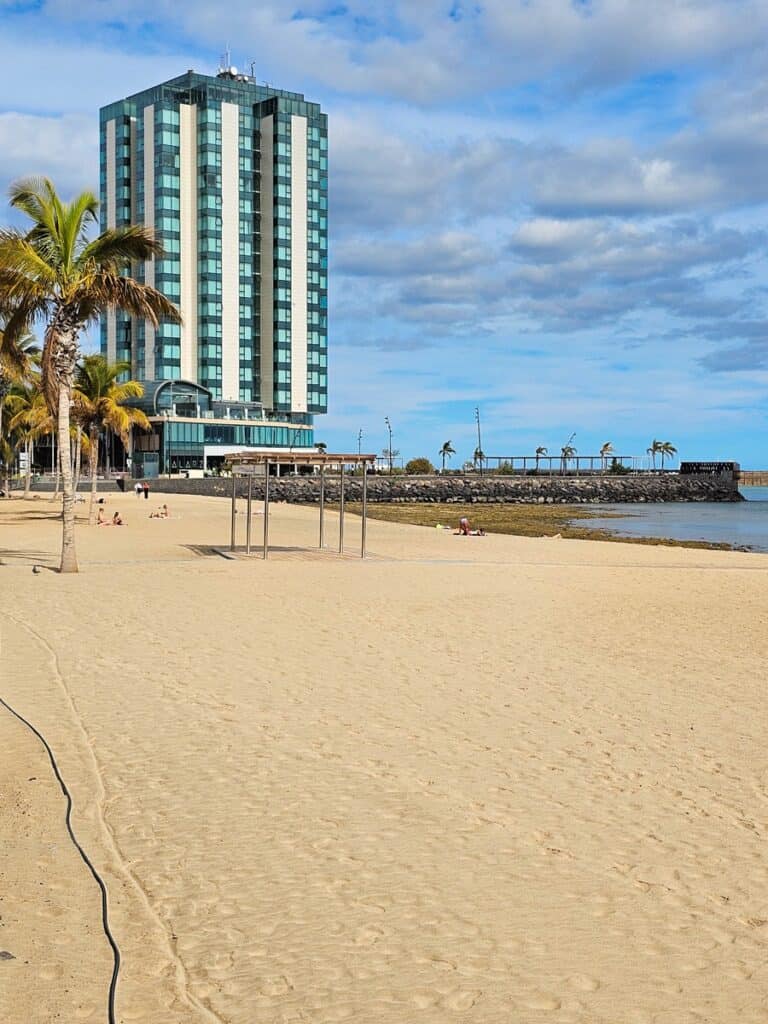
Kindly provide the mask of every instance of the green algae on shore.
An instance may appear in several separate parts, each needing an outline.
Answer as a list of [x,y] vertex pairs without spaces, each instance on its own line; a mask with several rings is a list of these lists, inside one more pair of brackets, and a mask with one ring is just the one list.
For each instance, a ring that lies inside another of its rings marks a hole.
[[[398,502],[394,503],[368,503],[367,516],[373,519],[435,528],[438,523],[455,528],[463,515],[469,518],[473,528],[483,528],[486,532],[532,537],[553,536],[558,534],[567,539],[596,540],[649,545],[661,545],[712,550],[734,550],[732,544],[656,537],[629,537],[619,535],[608,530],[572,525],[573,520],[625,518],[621,513],[592,510],[581,505],[546,505],[486,503],[479,504]],[[348,503],[345,509],[354,514],[360,514],[362,507],[359,503]]]

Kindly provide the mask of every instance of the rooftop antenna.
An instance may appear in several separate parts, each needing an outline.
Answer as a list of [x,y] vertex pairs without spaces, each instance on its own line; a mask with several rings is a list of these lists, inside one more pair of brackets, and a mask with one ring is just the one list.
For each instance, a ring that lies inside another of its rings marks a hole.
[[250,62],[250,77],[255,80],[255,69],[256,61],[254,60]]

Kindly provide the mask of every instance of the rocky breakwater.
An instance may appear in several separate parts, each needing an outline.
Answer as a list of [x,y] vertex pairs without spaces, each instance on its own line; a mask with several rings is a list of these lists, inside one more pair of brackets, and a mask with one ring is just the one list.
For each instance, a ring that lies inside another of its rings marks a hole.
[[[368,501],[373,502],[418,502],[482,504],[492,503],[509,504],[593,504],[671,502],[731,502],[743,500],[736,481],[723,477],[687,476],[669,473],[622,476],[582,477],[516,476],[467,474],[439,476],[371,475],[368,479]],[[286,476],[270,478],[270,500],[314,505],[320,501],[320,476]],[[155,492],[229,496],[233,485],[230,479],[209,477],[202,479],[158,479],[151,482]],[[362,478],[350,475],[345,478],[345,500],[358,503],[362,496]],[[325,499],[331,503],[339,500],[339,476],[326,475]],[[253,496],[260,501],[263,497],[263,479],[258,476],[253,480]],[[246,495],[247,481],[243,479],[237,481],[238,496]]]

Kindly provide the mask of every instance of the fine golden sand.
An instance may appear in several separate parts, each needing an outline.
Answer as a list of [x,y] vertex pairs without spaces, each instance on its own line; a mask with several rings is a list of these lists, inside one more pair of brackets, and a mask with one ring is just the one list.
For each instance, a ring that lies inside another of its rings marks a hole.
[[[228,539],[229,505],[222,499],[169,496],[170,521],[147,519],[158,502],[110,494],[106,509],[124,514],[125,528],[78,528],[81,575],[63,577],[31,567],[56,565],[60,526],[50,500],[0,502],[0,695],[47,737],[74,797],[74,831],[108,884],[111,925],[124,958],[117,993],[117,1021],[144,1024],[412,1024],[705,1024],[768,1023],[768,752],[765,705],[768,556],[523,537],[460,538],[438,530],[370,522],[368,561],[278,549],[271,561],[228,561],[210,552]],[[0,706],[0,948],[16,959],[0,959],[0,1020],[13,1024],[104,1022],[112,960],[101,926],[100,891],[66,836],[63,799],[40,741]],[[282,549],[315,545],[317,510],[278,505],[271,520],[271,539]],[[359,520],[346,519],[350,556],[359,539]]]

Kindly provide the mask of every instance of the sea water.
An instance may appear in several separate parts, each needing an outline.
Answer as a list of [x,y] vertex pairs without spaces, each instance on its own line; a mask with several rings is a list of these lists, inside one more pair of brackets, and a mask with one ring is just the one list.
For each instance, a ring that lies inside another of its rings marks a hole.
[[[599,517],[583,520],[574,520],[574,525],[582,525],[591,528],[604,529],[621,536],[665,537],[677,540],[698,540],[719,543],[726,543],[756,551],[768,552],[768,487],[741,487],[741,492],[747,501],[732,503],[709,502],[703,503],[687,503],[607,504],[594,507]],[[600,511],[622,514],[623,518],[599,518]]]

